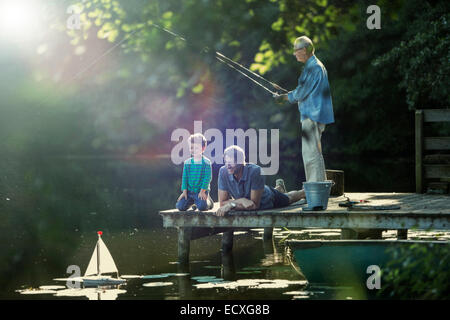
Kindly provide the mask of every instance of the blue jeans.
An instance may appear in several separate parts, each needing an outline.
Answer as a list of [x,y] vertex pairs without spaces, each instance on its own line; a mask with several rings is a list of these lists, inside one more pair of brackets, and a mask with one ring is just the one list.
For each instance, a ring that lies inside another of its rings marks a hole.
[[[199,198],[198,197],[198,193],[190,191],[188,191],[187,194],[187,199],[183,197],[183,198],[176,202],[176,208],[180,211],[187,211],[195,202],[195,204],[200,211],[205,211],[211,208],[210,204],[209,206],[207,200],[203,200]],[[209,194],[207,190],[206,194],[209,198]]]

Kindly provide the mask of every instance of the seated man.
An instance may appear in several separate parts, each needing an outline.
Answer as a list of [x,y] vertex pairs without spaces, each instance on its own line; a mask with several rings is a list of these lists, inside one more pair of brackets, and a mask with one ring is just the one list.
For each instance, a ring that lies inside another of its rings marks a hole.
[[285,193],[281,184],[274,188],[265,185],[265,181],[264,177],[261,173],[261,167],[257,165],[249,163],[245,163],[245,152],[238,146],[231,146],[224,150],[224,156],[225,164],[219,169],[218,186],[218,195],[220,207],[216,214],[218,216],[223,216],[231,210],[259,210],[274,208],[285,207],[306,197],[303,190]]

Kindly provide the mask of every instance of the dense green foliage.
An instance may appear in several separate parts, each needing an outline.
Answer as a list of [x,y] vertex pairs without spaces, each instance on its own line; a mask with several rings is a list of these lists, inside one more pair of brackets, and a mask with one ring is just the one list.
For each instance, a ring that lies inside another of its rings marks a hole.
[[448,245],[434,245],[430,244],[427,246],[415,244],[398,250],[393,250],[395,254],[392,261],[390,261],[388,267],[382,271],[384,282],[381,287],[380,295],[386,295],[391,298],[400,299],[443,299],[447,300],[450,296],[450,288],[448,285],[450,278],[449,268],[450,264],[450,250]]
[[439,2],[436,6],[432,6],[427,2],[414,2],[414,6],[409,10],[415,10],[409,14],[413,17],[402,41],[390,51],[377,59],[374,64],[383,68],[393,68],[400,76],[399,87],[406,90],[407,105],[412,109],[450,107],[450,98],[448,86],[450,82],[450,53],[449,46],[450,40],[448,36],[450,32],[449,20],[450,16],[450,4],[446,2]]

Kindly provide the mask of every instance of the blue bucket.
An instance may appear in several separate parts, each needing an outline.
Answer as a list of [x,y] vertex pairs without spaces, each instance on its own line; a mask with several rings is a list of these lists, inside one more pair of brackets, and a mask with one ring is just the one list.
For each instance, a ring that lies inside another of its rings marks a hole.
[[327,209],[328,201],[330,194],[331,188],[334,183],[332,180],[328,180],[321,182],[304,182],[303,185],[305,192],[308,208],[312,209],[316,207],[322,207],[324,211]]

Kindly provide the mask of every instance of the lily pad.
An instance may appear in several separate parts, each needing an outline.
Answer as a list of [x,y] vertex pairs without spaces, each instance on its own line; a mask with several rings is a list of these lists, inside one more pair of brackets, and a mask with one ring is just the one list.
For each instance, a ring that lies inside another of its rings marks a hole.
[[298,296],[302,295],[304,296],[308,295],[312,295],[313,294],[307,291],[288,291],[290,292],[285,292],[282,294],[287,295],[300,295]]
[[193,280],[198,280],[196,281],[200,280],[215,279],[216,279],[216,276],[198,276],[190,278]]
[[221,278],[214,278],[212,279],[202,279],[196,280],[197,282],[202,283],[217,283],[222,282],[225,280]]
[[194,286],[198,289],[203,289],[220,288],[224,288],[229,289],[233,287],[230,287],[230,283],[228,282],[222,281],[224,282],[212,283],[211,282],[205,283],[195,284]]
[[281,282],[277,283],[262,283],[255,287],[253,288],[260,289],[271,289],[286,288],[290,285],[289,284],[284,282]]
[[40,286],[39,289],[44,290],[56,290],[63,289],[67,288],[65,286],[51,285],[42,285],[44,286]]
[[138,275],[121,275],[121,278],[126,279],[132,279],[141,278],[144,276]]
[[290,285],[307,285],[308,283],[308,281],[304,280],[289,280],[288,283]]
[[166,274],[156,274],[154,275],[146,275],[141,277],[144,279],[154,279],[165,278],[169,276]]
[[142,285],[145,287],[155,287],[170,286],[174,284],[171,282],[149,282],[151,283],[146,283]]
[[21,293],[19,294],[27,295],[50,294],[54,294],[58,291],[53,290],[49,290],[35,289],[27,289],[23,290],[19,290],[15,291]]

